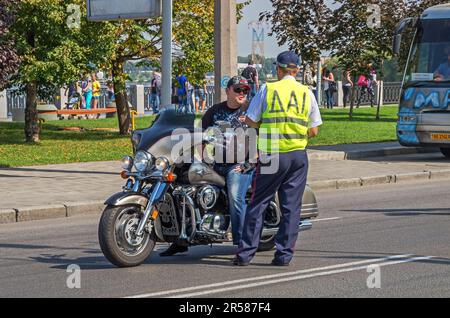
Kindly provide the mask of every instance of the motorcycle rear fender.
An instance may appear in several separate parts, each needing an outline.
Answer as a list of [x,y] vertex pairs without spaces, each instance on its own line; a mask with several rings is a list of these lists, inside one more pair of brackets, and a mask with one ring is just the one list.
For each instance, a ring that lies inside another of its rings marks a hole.
[[[105,204],[110,206],[119,207],[129,205],[139,205],[145,210],[149,201],[149,198],[143,194],[135,193],[120,192],[113,195],[110,198],[106,200]],[[165,242],[162,232],[162,227],[160,218],[158,217],[154,222],[154,226],[155,232],[158,238],[161,242]]]

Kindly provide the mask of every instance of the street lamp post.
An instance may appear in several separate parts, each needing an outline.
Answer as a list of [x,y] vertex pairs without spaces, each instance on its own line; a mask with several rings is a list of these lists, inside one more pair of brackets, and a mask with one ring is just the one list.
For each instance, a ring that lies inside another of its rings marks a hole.
[[163,17],[162,28],[162,70],[162,106],[167,107],[171,105],[172,89],[172,20],[173,4],[172,0],[162,0],[162,13]]

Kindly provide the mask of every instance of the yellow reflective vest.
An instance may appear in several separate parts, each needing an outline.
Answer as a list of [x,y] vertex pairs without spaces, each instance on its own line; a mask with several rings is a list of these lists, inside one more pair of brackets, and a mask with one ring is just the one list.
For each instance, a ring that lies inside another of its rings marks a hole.
[[262,115],[262,122],[259,133],[258,146],[259,150],[268,153],[286,153],[301,150],[305,150],[308,143],[308,129],[309,113],[311,105],[311,99],[308,87],[290,79],[287,79],[274,83],[267,84],[267,107],[265,111]]

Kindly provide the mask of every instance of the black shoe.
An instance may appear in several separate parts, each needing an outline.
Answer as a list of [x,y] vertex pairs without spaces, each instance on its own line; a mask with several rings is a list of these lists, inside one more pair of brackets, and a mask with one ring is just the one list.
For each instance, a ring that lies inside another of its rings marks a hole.
[[235,266],[240,266],[244,267],[245,266],[249,266],[250,263],[248,262],[244,262],[240,261],[238,257],[236,257],[232,260],[232,264]]
[[182,246],[176,244],[172,244],[167,250],[159,254],[162,257],[169,257],[174,255],[178,253],[183,253],[188,251],[188,247]]
[[278,260],[274,259],[273,259],[271,263],[271,265],[276,266],[285,266],[285,267],[289,266],[289,263],[284,263]]

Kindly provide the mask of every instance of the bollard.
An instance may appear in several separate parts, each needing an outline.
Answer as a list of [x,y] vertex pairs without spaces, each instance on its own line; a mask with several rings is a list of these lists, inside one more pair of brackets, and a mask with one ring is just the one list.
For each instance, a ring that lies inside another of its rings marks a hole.
[[132,127],[132,131],[135,131],[135,115],[139,114],[136,112],[138,111],[132,110],[130,110],[131,120]]

